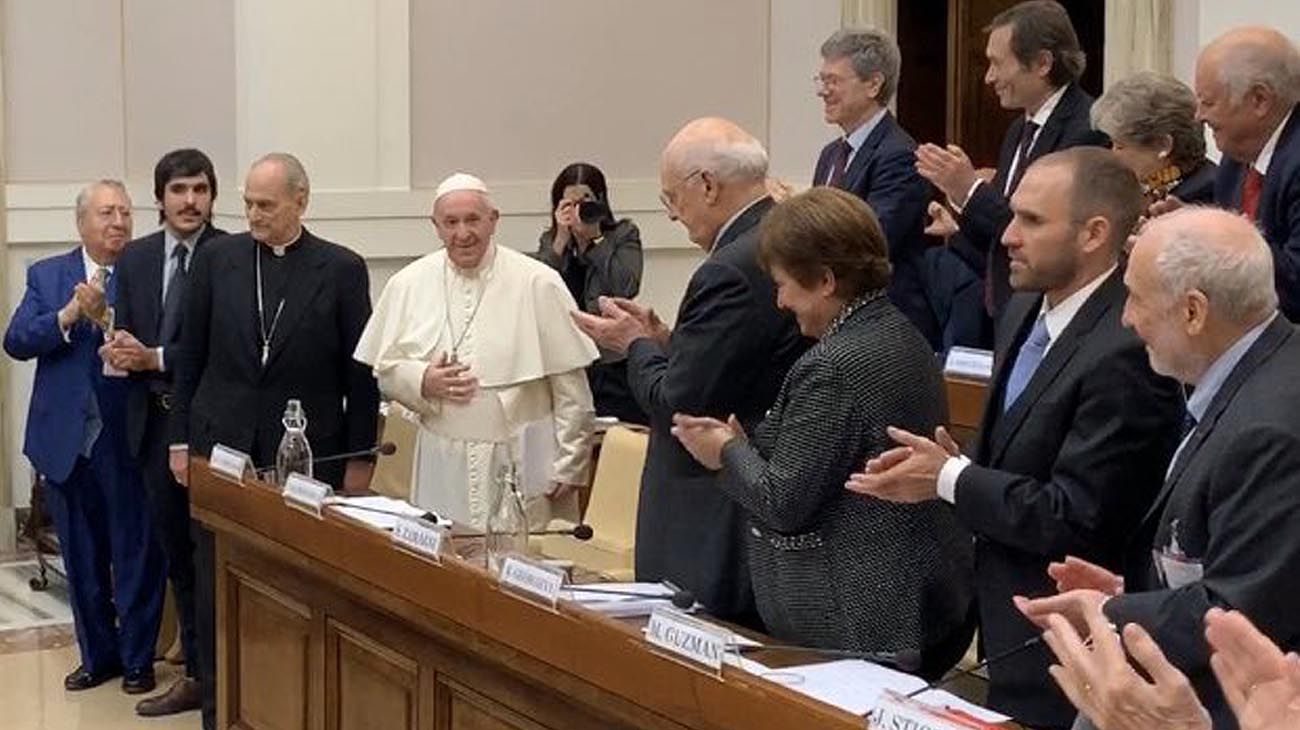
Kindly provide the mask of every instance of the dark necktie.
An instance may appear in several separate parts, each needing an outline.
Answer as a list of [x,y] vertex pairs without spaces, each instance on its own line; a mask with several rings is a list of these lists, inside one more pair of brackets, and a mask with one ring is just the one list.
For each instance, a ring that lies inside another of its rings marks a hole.
[[1257,220],[1258,205],[1263,183],[1263,175],[1252,165],[1247,168],[1242,182],[1240,211],[1248,218],[1253,221]]
[[1032,121],[1026,121],[1021,133],[1020,139],[1018,143],[1018,154],[1015,161],[1015,165],[1008,180],[1008,184],[1005,193],[1008,197],[1016,188],[1025,170],[1029,165],[1029,154],[1033,145],[1035,134],[1040,126]]
[[848,160],[852,152],[852,146],[848,143],[846,139],[841,139],[832,153],[831,166],[829,176],[825,184],[829,186],[841,187],[846,170]]
[[1043,358],[1046,348],[1051,340],[1046,325],[1045,315],[1039,314],[1028,336],[1019,349],[1006,385],[1004,396],[1003,411],[1008,411],[1026,387]]
[[189,250],[182,244],[177,244],[173,250],[174,268],[168,281],[163,303],[163,312],[161,325],[159,333],[159,343],[164,344],[172,342],[181,321],[183,299],[187,277],[185,266]]

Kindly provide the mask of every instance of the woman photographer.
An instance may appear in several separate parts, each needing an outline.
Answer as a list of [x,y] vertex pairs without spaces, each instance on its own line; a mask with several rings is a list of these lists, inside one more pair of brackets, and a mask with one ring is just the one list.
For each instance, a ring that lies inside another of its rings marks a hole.
[[[581,162],[566,166],[553,181],[550,194],[552,213],[551,225],[541,234],[537,256],[558,271],[579,307],[588,312],[599,313],[598,299],[602,296],[634,298],[639,290],[643,264],[639,229],[630,219],[616,220],[611,212],[605,178],[599,167]],[[647,419],[628,389],[625,358],[602,350],[601,360],[588,367],[588,376],[598,416],[614,416],[625,422],[647,424]]]

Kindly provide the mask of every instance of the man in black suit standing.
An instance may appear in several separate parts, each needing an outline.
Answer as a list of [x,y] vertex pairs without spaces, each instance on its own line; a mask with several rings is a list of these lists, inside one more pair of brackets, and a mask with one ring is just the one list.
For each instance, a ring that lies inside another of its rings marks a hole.
[[154,170],[154,191],[162,225],[158,231],[128,244],[117,264],[117,327],[114,340],[105,347],[104,358],[113,366],[132,373],[132,386],[126,405],[127,440],[132,456],[138,460],[149,499],[155,533],[167,557],[168,575],[172,585],[187,673],[162,694],[142,700],[135,709],[142,716],[161,716],[197,709],[200,704],[198,653],[195,644],[194,566],[188,491],[176,482],[169,467],[167,422],[173,398],[174,374],[182,352],[183,303],[189,263],[195,251],[210,239],[225,234],[210,223],[218,183],[211,160],[198,149],[177,149],[161,157]]
[[[254,162],[245,181],[244,198],[250,232],[212,240],[197,251],[189,274],[181,349],[170,421],[170,467],[178,482],[187,485],[189,453],[206,455],[217,442],[248,454],[255,465],[273,465],[283,430],[282,417],[287,399],[299,398],[308,419],[307,435],[317,457],[371,449],[377,434],[378,388],[369,368],[351,357],[371,311],[368,274],[363,258],[345,247],[316,237],[301,225],[311,188],[301,162],[287,153],[271,153]],[[204,680],[204,726],[214,721],[214,655],[212,535],[198,530],[195,549],[198,637]],[[345,491],[359,491],[369,486],[374,459],[359,458],[317,466],[314,477]]]
[[[993,88],[1003,109],[1024,110],[1005,132],[994,178],[986,183],[979,179],[970,160],[959,147],[924,144],[917,150],[917,171],[944,192],[957,217],[941,227],[952,233],[948,247],[984,278],[984,302],[987,313],[996,322],[1012,293],[1007,250],[998,244],[1012,216],[1009,200],[1031,162],[1049,153],[1078,145],[1107,145],[1106,137],[1091,128],[1090,111],[1093,99],[1077,85],[1086,60],[1066,10],[1054,0],[1029,0],[1000,13],[988,26],[986,84]],[[935,211],[941,219],[949,216],[945,210]]]
[[626,300],[602,300],[603,316],[575,313],[579,326],[605,348],[628,355],[629,384],[639,404],[650,417],[652,428],[638,506],[635,567],[638,581],[670,580],[691,591],[713,614],[757,626],[746,555],[744,511],[714,486],[715,473],[698,464],[671,434],[673,413],[697,413],[725,419],[733,413],[747,429],[757,423],[774,400],[786,372],[807,346],[792,318],[776,309],[774,284],[759,265],[756,254],[760,220],[773,204],[765,189],[768,157],[760,143],[732,121],[704,117],[686,124],[668,144],[660,160],[661,199],[671,218],[682,223],[691,241],[710,253],[689,281],[671,333],[651,310]]
[[815,166],[814,183],[842,188],[864,200],[875,213],[886,236],[892,268],[889,297],[937,350],[942,349],[939,328],[928,302],[922,280],[925,241],[923,237],[924,215],[929,197],[929,184],[916,172],[915,141],[898,124],[887,108],[898,87],[901,59],[897,43],[887,35],[874,30],[839,30],[821,45],[822,65],[814,80],[823,103],[825,121],[841,128],[844,135],[823,147]]
[[1153,368],[1195,388],[1187,401],[1183,438],[1166,473],[1163,488],[1129,543],[1124,578],[1077,558],[1052,568],[1062,595],[1018,603],[1029,617],[1045,625],[1047,616],[1058,612],[1086,632],[1081,616],[1099,606],[1114,625],[1140,624],[1189,680],[1218,728],[1236,728],[1236,722],[1211,670],[1203,620],[1211,607],[1240,611],[1284,650],[1300,647],[1300,616],[1294,597],[1300,581],[1300,432],[1300,333],[1278,312],[1269,246],[1250,222],[1228,211],[1191,207],[1153,220],[1137,239],[1125,278],[1129,293],[1123,320],[1145,341]]
[[[1123,544],[1153,499],[1176,439],[1183,403],[1175,382],[1151,371],[1142,343],[1120,323],[1125,294],[1119,253],[1145,205],[1136,176],[1108,150],[1078,148],[1050,154],[1033,163],[1010,202],[1014,216],[1004,235],[1014,294],[999,326],[994,373],[972,459],[962,456],[942,428],[931,439],[891,428],[899,447],[868,463],[866,472],[852,477],[849,488],[893,501],[912,502],[940,498],[953,504],[959,520],[976,535],[976,584],[983,652],[992,657],[1020,646],[1041,633],[1014,607],[1013,596],[1049,594],[1055,589],[1046,572],[1049,562],[1082,552],[1107,567],[1121,564]],[[989,705],[1032,727],[1066,728],[1074,718],[1074,709],[1051,681],[1047,650],[1039,644],[990,665]]]
[[1245,27],[1231,30],[1212,41],[1198,56],[1194,80],[1198,103],[1197,116],[1211,129],[1216,143],[1223,155],[1215,182],[1215,204],[1238,211],[1257,223],[1273,252],[1276,285],[1282,314],[1293,322],[1300,322],[1300,111],[1300,52],[1289,38],[1272,27]]

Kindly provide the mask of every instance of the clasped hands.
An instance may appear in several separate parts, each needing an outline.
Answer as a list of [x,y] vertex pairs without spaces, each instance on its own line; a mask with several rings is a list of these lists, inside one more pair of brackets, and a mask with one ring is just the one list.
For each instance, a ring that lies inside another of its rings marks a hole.
[[666,347],[670,332],[652,308],[644,306],[626,298],[601,296],[598,300],[600,316],[581,311],[575,311],[571,313],[577,327],[591,338],[602,348],[620,354],[626,354],[632,342],[643,337],[650,338]]
[[692,456],[696,461],[706,468],[715,471],[722,469],[721,455],[723,447],[734,438],[746,438],[743,428],[735,416],[731,415],[725,423],[715,418],[694,416],[675,412],[673,419],[672,434]]
[[103,285],[95,276],[89,280],[76,283],[72,295],[68,301],[58,312],[56,316],[60,327],[65,330],[69,329],[80,319],[84,318],[92,322],[102,321],[107,305],[106,297]]

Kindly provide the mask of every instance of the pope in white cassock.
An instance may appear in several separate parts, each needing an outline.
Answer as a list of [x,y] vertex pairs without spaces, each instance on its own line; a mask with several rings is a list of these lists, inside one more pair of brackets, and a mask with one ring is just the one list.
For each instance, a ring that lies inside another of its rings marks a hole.
[[372,366],[384,397],[397,401],[419,415],[421,425],[415,457],[413,502],[440,515],[482,529],[498,498],[500,472],[511,460],[517,467],[530,525],[537,527],[556,517],[578,522],[576,487],[587,482],[594,407],[584,368],[600,356],[594,344],[574,326],[570,313],[578,308],[557,272],[545,264],[491,241],[499,215],[482,180],[459,172],[445,179],[436,190],[431,218],[445,247],[406,266],[388,281],[355,350],[356,359]]

